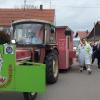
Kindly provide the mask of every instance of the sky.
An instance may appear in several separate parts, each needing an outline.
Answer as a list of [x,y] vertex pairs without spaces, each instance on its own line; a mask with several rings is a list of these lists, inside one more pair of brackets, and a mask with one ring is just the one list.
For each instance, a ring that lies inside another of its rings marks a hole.
[[[97,21],[100,21],[100,0],[26,0],[26,5],[28,6],[30,6],[28,5],[33,6],[33,5],[38,8],[40,4],[41,5],[42,4],[44,8],[51,9],[49,8],[55,9],[55,20],[56,20],[55,22],[57,26],[69,26],[72,30],[76,32],[77,31],[84,31],[88,30],[91,31],[94,25]],[[5,3],[4,0],[0,0],[0,8],[18,8],[23,7],[24,3],[25,0],[5,0]]]

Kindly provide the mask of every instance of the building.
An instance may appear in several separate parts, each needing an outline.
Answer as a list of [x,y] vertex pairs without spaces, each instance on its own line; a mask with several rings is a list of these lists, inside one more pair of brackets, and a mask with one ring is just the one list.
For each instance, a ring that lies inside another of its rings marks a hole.
[[42,7],[39,9],[0,9],[0,29],[5,28],[7,28],[11,26],[12,21],[23,19],[37,19],[49,21],[53,23],[55,22],[54,18],[55,20],[55,10],[53,9],[43,9]]
[[90,41],[96,41],[100,40],[100,21],[97,21],[97,22],[94,26],[92,30],[88,36],[87,39]]

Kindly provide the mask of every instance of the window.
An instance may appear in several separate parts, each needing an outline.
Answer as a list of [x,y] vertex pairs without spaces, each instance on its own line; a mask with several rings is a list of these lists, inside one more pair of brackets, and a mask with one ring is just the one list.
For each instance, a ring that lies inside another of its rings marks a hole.
[[20,23],[15,25],[14,26],[14,37],[17,43],[20,44],[39,44],[43,43],[43,36],[44,28],[43,24],[35,23]]

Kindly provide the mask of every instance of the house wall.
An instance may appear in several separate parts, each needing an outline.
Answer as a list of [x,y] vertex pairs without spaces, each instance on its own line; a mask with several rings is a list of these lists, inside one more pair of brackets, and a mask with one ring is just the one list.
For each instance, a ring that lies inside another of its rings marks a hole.
[[55,18],[54,20],[55,16],[55,10],[53,9],[41,9],[43,10],[39,9],[9,9],[3,8],[5,9],[0,9],[0,26],[10,26],[12,22],[13,21],[23,19],[36,19],[50,21],[48,22],[54,23]]
[[[98,22],[92,30],[87,39],[89,40],[87,41],[95,41],[93,40],[97,41],[100,40],[100,24]],[[95,36],[95,37],[94,38],[94,36]]]

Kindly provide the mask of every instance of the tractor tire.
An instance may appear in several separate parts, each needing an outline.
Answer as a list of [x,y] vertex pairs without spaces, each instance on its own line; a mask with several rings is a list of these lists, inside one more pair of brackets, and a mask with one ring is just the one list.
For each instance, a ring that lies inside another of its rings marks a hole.
[[59,72],[58,67],[58,56],[56,52],[50,52],[46,57],[45,61],[46,67],[46,82],[50,84],[51,84],[55,83],[58,79]]
[[25,100],[35,100],[37,95],[37,93],[33,93],[25,92],[23,94]]

